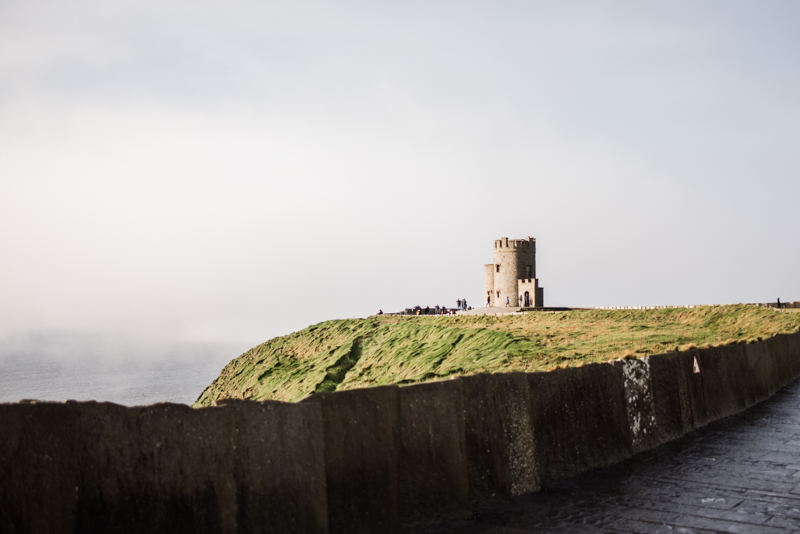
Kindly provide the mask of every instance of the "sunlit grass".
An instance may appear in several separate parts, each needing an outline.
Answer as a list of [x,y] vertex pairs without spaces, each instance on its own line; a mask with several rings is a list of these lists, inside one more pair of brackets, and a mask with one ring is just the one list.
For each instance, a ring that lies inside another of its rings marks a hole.
[[520,315],[500,316],[379,316],[362,319],[328,321],[262,344],[229,363],[210,387],[203,392],[195,405],[210,405],[214,400],[227,397],[295,401],[317,391],[329,391],[389,384],[404,384],[483,372],[542,371],[623,357],[638,357],[670,351],[757,340],[779,333],[796,332],[800,326],[800,315],[754,306],[733,305],[677,309],[643,310],[580,310],[561,312],[531,312]]

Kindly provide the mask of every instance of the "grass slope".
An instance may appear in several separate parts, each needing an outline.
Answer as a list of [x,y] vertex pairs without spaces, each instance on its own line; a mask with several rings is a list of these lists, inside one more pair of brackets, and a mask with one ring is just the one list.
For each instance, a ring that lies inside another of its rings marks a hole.
[[800,314],[747,305],[733,305],[678,309],[646,310],[579,310],[564,312],[534,312],[512,316],[376,316],[365,319],[327,321],[259,345],[229,363],[196,401],[195,406],[206,406],[221,398],[296,401],[314,393],[391,384],[405,384],[483,372],[540,371],[634,355],[638,357],[689,347],[752,341],[778,333],[796,332],[800,326]]

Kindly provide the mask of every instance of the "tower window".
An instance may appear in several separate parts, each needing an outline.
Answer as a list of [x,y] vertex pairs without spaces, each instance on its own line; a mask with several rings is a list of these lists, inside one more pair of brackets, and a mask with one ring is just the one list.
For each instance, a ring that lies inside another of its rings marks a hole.
[[496,266],[496,272],[500,272],[500,266],[498,263]]
[[501,297],[500,296],[500,291],[497,291],[496,294],[497,294],[497,298]]
[[526,265],[526,278],[531,278],[531,274],[532,268],[529,264],[527,267]]

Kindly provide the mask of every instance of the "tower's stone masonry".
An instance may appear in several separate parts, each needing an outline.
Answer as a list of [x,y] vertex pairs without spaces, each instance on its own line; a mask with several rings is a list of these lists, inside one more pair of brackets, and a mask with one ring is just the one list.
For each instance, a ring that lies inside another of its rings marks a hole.
[[528,237],[527,239],[511,240],[504,238],[494,241],[494,263],[485,265],[484,272],[484,304],[494,307],[512,306],[533,307],[543,307],[543,288],[539,286],[536,276],[536,242],[534,238]]

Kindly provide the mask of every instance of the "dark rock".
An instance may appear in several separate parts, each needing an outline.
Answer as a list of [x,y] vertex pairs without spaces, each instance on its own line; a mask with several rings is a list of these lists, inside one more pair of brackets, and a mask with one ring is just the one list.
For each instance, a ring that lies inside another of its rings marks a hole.
[[399,409],[399,389],[396,385],[312,395],[303,401],[321,405],[324,428],[326,476],[330,532],[337,533],[390,532],[398,530],[398,477],[400,420]]
[[657,429],[661,443],[681,437],[694,429],[692,406],[690,374],[692,370],[692,360],[684,353],[674,352],[650,356],[648,360],[650,365],[650,375]]
[[702,378],[707,420],[710,422],[742,411],[755,403],[755,389],[753,384],[745,345],[734,344],[730,345],[690,351],[697,360]]
[[465,418],[466,443],[469,462],[469,478],[470,500],[475,506],[500,497],[509,497],[537,491],[540,486],[536,468],[535,447],[528,380],[527,375],[520,373],[482,374],[462,378]]
[[4,472],[0,484],[0,529],[4,532],[200,532],[327,532],[322,426],[320,406],[238,401],[211,408],[194,410],[184,405],[166,404],[129,408],[107,403],[85,403],[0,405],[0,424],[5,433],[0,443],[0,463]]
[[79,431],[78,427],[79,411],[74,404],[44,403],[29,402],[24,404],[0,404],[0,532],[17,534],[60,533],[72,533],[76,531],[75,521],[80,471],[78,460]]
[[649,358],[642,359],[623,359],[615,361],[613,365],[621,369],[624,382],[626,408],[631,435],[631,445],[634,453],[649,450],[659,445],[661,441],[658,433],[653,396]]
[[592,364],[577,368],[560,369],[550,372],[528,374],[530,391],[538,473],[543,484],[626,459],[632,455],[631,438],[625,401],[624,381],[620,368],[605,364]]
[[400,429],[399,497],[400,522],[403,527],[416,527],[443,521],[462,518],[470,515],[468,480],[468,468],[465,439],[461,380],[449,380],[400,387]]

